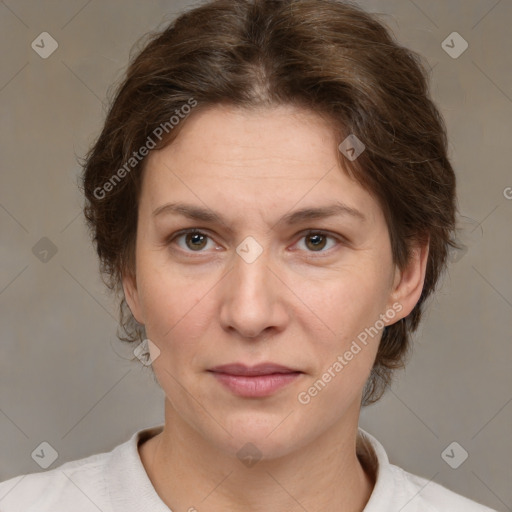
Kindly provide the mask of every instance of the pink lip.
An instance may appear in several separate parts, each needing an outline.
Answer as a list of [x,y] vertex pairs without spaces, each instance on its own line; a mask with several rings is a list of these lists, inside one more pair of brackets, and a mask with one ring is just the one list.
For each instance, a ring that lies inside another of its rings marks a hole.
[[231,364],[214,367],[208,371],[213,372],[216,379],[238,396],[249,397],[262,397],[270,395],[279,389],[285,386],[300,376],[303,372],[272,363],[264,363],[252,367],[248,367],[242,364]]
[[247,366],[242,363],[235,363],[222,365],[211,368],[210,371],[233,375],[244,376],[249,376],[268,375],[278,373],[287,373],[298,372],[299,370],[269,362],[265,362],[254,366]]

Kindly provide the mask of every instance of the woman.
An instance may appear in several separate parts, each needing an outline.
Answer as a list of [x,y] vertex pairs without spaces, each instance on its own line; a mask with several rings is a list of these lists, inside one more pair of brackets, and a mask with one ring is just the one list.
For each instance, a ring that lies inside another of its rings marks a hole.
[[130,65],[98,139],[86,159],[83,180],[87,216],[108,286],[122,293],[121,318],[125,341],[136,344],[135,354],[152,369],[165,394],[165,424],[140,431],[113,451],[66,463],[48,472],[11,479],[0,485],[1,511],[224,511],[229,510],[274,511],[485,511],[492,510],[390,464],[381,443],[357,426],[361,407],[377,401],[390,383],[393,369],[403,366],[411,334],[420,322],[423,304],[432,293],[445,266],[453,234],[455,214],[455,176],[447,155],[444,122],[428,96],[427,75],[416,55],[397,44],[378,21],[355,6],[329,0],[217,0],[187,12],[151,40]]

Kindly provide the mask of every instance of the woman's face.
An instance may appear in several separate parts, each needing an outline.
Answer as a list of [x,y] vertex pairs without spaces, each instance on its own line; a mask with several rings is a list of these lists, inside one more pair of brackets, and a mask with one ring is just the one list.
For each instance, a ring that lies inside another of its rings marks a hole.
[[[213,444],[232,454],[249,441],[270,458],[283,455],[341,426],[357,426],[362,390],[372,368],[384,323],[391,324],[408,314],[418,299],[423,277],[417,268],[403,277],[393,266],[389,236],[383,213],[376,200],[340,168],[336,153],[339,144],[330,128],[313,113],[286,106],[254,112],[219,106],[191,114],[177,139],[169,146],[148,156],[140,200],[136,252],[136,280],[125,277],[124,284],[129,306],[139,322],[145,324],[147,336],[160,352],[152,365],[175,418]],[[301,372],[278,377],[237,377],[210,371],[217,366],[236,363],[251,366],[270,362]],[[197,230],[198,234],[179,233],[186,229]]]

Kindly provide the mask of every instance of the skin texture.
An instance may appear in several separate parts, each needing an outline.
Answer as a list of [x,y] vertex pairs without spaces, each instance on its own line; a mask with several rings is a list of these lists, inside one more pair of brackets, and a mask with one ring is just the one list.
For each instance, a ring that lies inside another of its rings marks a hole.
[[[296,398],[320,378],[366,327],[374,326],[380,315],[399,303],[401,309],[388,324],[408,315],[420,297],[429,247],[417,247],[408,267],[400,272],[393,264],[389,236],[382,210],[374,198],[340,168],[336,154],[339,142],[331,129],[316,113],[290,106],[247,111],[228,106],[216,106],[190,114],[175,142],[148,155],[139,207],[135,275],[125,274],[123,284],[130,309],[160,352],[152,366],[166,397],[164,431],[138,447],[142,462],[161,499],[175,512],[192,510],[304,511],[362,511],[371,494],[375,477],[363,468],[355,452],[362,391],[374,361],[381,333],[374,337],[307,405]],[[216,365],[239,362],[251,365],[271,361],[305,372],[269,397],[257,398],[238,397],[221,385],[208,369]],[[364,214],[365,220],[349,215],[309,220],[290,226],[278,221],[284,215],[301,208],[326,206],[340,201]],[[153,216],[151,212],[164,204],[177,201],[216,211],[225,222],[198,221],[169,213]],[[263,250],[256,260],[248,264],[235,250],[250,235]],[[241,463],[236,453],[249,441],[261,452],[262,459],[250,468]],[[185,228],[196,228],[208,237],[204,239],[174,235]],[[309,230],[323,230],[326,238],[306,235]]]

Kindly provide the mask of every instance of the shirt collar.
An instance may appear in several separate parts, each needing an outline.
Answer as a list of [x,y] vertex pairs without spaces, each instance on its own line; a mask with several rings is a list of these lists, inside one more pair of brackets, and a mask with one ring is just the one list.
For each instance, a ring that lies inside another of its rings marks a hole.
[[371,495],[363,511],[364,512],[394,512],[397,510],[393,505],[394,496],[396,496],[395,481],[391,466],[386,452],[381,443],[373,436],[359,426],[356,444],[356,452],[361,463],[368,470],[375,475],[375,484]]
[[132,436],[127,442],[118,446],[113,450],[106,469],[107,486],[109,490],[113,512],[169,512],[170,510],[160,498],[156,492],[146,472],[139,455],[138,448],[139,443],[162,432],[164,425],[159,425],[137,431]]

